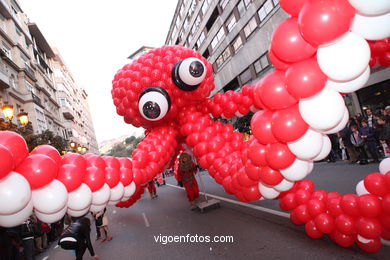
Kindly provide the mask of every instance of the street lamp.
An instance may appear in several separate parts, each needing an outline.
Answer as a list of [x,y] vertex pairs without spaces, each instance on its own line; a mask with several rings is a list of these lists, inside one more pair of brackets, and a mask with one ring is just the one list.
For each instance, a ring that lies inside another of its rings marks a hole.
[[23,133],[26,129],[25,128],[28,124],[29,122],[28,113],[21,109],[20,113],[16,116],[20,122],[24,127],[23,129],[18,129],[17,129],[17,125],[13,124],[12,120],[14,116],[14,109],[13,105],[11,105],[6,101],[4,101],[4,103],[1,107],[2,113],[3,111],[4,117],[9,121],[7,122],[6,123],[4,119],[1,119],[0,126],[0,130],[13,130],[11,129],[21,130]]
[[21,109],[21,111],[17,116],[20,122],[23,126],[26,126],[27,125],[29,121],[28,114],[26,111],[25,113],[23,109]]
[[14,112],[13,105],[9,105],[7,101],[5,101],[2,107],[2,110],[4,115],[7,120],[11,121],[14,115]]
[[70,147],[72,152],[76,152],[77,153],[82,154],[86,153],[88,149],[82,145],[79,144],[73,141],[72,140],[69,144],[69,148]]

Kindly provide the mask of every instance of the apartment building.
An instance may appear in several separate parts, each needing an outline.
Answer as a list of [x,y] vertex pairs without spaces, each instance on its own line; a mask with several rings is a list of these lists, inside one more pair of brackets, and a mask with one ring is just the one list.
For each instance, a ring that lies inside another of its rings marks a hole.
[[[268,49],[271,39],[272,33],[276,26],[289,16],[280,7],[278,0],[179,0],[173,18],[166,40],[165,44],[170,45],[178,44],[199,51],[213,66],[216,87],[212,94],[233,90],[238,91],[244,84],[252,84],[256,82],[269,72],[274,69],[268,58]],[[345,100],[351,114],[360,113],[366,107],[375,108],[390,104],[390,94],[388,90],[390,83],[390,68],[377,67],[373,69],[371,77],[367,85],[368,87],[346,96]]]
[[[62,111],[64,106],[58,96],[64,91],[58,89],[54,67],[57,68],[59,53],[55,53],[53,48],[49,44],[40,30],[37,24],[30,23],[28,17],[23,11],[17,0],[0,0],[0,101],[1,105],[7,102],[14,107],[15,115],[23,110],[28,113],[30,123],[27,127],[28,131],[35,134],[48,130],[69,140],[77,142],[89,148],[89,152],[98,152],[97,144],[89,111],[86,92],[74,84],[73,97],[78,101],[70,105],[77,105],[77,111],[84,113],[73,113],[73,120]],[[11,120],[15,125],[20,126],[16,116]],[[78,133],[72,136],[68,132],[74,132],[73,128]],[[74,126],[69,125],[69,120],[74,122]],[[5,119],[0,112],[0,119]]]

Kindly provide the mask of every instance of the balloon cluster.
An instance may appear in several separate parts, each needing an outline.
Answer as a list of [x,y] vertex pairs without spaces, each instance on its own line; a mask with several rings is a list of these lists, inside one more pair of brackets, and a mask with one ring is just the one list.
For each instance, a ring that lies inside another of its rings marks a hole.
[[12,227],[22,223],[34,212],[41,221],[51,223],[58,221],[67,213],[75,217],[81,216],[90,211],[96,212],[102,210],[108,204],[115,204],[123,200],[128,200],[136,192],[136,186],[133,180],[132,162],[126,158],[117,158],[106,156],[101,157],[96,155],[88,154],[84,155],[69,153],[61,157],[57,150],[51,146],[47,145],[38,146],[29,155],[26,143],[23,138],[14,132],[2,131],[0,135],[0,154],[1,158],[0,169],[0,226],[7,227]]
[[357,195],[353,194],[342,195],[337,192],[327,192],[323,190],[314,190],[314,185],[311,181],[307,180],[296,182],[293,188],[283,194],[280,203],[280,207],[284,210],[291,211],[290,216],[291,221],[297,225],[305,225],[305,230],[308,235],[313,238],[319,238],[325,234],[329,236],[334,242],[343,247],[349,247],[356,243],[363,250],[369,252],[377,252],[381,247],[381,238],[385,240],[390,240],[390,158],[380,164],[388,164],[382,173],[372,173],[365,177],[364,180],[357,185]]

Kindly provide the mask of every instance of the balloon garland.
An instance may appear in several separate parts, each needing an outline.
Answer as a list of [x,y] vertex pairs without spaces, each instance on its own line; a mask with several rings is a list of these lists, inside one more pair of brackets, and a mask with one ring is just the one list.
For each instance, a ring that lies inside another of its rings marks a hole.
[[[108,203],[127,208],[140,198],[147,182],[163,171],[167,164],[172,164],[184,143],[191,148],[200,165],[230,194],[234,194],[240,201],[253,201],[262,198],[279,199],[282,210],[291,211],[290,218],[294,224],[305,225],[305,232],[314,239],[326,234],[340,246],[348,247],[356,243],[363,251],[374,252],[381,248],[381,239],[390,241],[390,158],[381,162],[380,173],[371,173],[357,185],[357,194],[342,194],[314,189],[313,182],[303,179],[313,170],[313,162],[324,159],[332,148],[327,134],[336,133],[344,128],[349,116],[341,94],[355,91],[365,86],[372,66],[389,66],[390,2],[383,0],[370,1],[360,0],[280,0],[280,5],[291,17],[280,23],[272,35],[269,57],[276,69],[254,85],[245,85],[240,92],[217,93],[212,100],[208,98],[214,86],[211,64],[197,52],[180,46],[165,46],[149,51],[117,72],[113,81],[112,97],[118,113],[126,123],[147,128],[147,134],[132,154],[132,160],[92,155],[67,154],[61,158],[54,148],[47,146],[38,147],[29,155],[24,139],[12,132],[0,132],[0,197],[3,202],[0,207],[0,226],[14,226],[23,222],[34,211],[38,218],[49,223],[56,221],[67,212],[73,216],[81,216],[90,210],[95,211],[103,209]],[[255,112],[251,122],[252,137],[245,142],[242,134],[234,131],[231,125],[215,121],[209,116],[228,118],[245,115],[250,111]]]

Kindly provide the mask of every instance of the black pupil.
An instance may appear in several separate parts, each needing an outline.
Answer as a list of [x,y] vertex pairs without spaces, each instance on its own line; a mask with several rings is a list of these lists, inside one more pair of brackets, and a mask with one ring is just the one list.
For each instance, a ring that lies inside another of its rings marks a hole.
[[203,72],[204,72],[204,68],[202,63],[198,61],[192,61],[189,67],[189,71],[192,76],[197,78],[202,76]]
[[159,105],[155,102],[149,101],[143,105],[143,112],[145,116],[151,119],[155,119],[156,118],[161,114],[161,110]]

